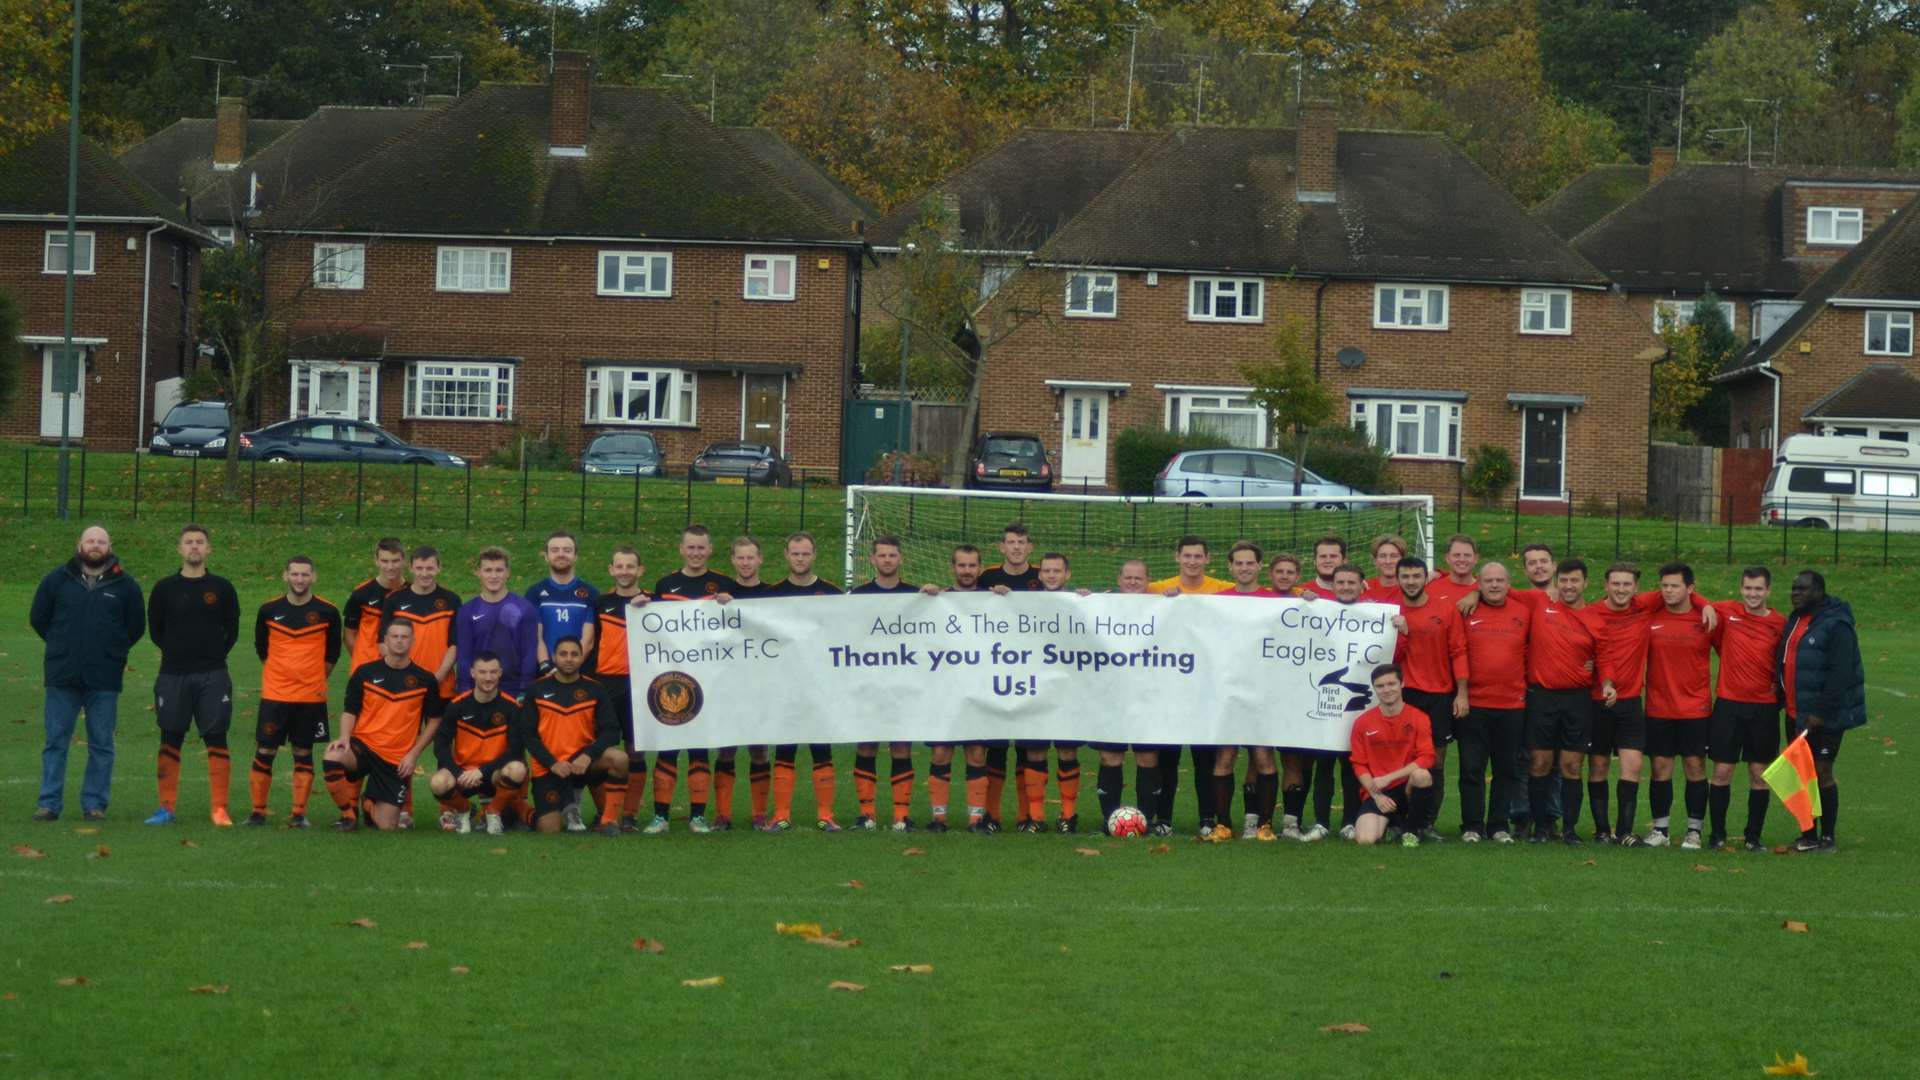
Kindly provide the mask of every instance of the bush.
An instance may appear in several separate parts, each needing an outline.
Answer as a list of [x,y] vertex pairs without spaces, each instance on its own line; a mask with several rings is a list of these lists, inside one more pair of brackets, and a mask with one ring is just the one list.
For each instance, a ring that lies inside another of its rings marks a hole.
[[[867,474],[865,483],[879,485],[902,485],[916,487],[944,487],[947,460],[943,456],[906,454],[896,451],[889,451],[881,456]],[[900,479],[895,478],[896,462],[900,465],[903,473]]]
[[1185,450],[1220,448],[1231,445],[1229,441],[1217,435],[1205,432],[1184,434],[1143,426],[1122,430],[1117,436],[1115,446],[1115,486],[1120,493],[1134,495],[1152,494],[1155,477],[1174,455]]
[[1368,438],[1366,434],[1348,426],[1331,425],[1313,430],[1303,464],[1309,470],[1327,479],[1373,494],[1384,494],[1394,483],[1388,454]]
[[517,469],[521,468],[523,448],[527,466],[534,470],[570,471],[575,467],[572,455],[556,440],[545,437],[538,438],[518,433],[489,455],[488,464],[499,467]]
[[1484,444],[1469,451],[1462,484],[1467,492],[1489,505],[1499,500],[1515,479],[1515,467],[1511,456],[1503,446]]

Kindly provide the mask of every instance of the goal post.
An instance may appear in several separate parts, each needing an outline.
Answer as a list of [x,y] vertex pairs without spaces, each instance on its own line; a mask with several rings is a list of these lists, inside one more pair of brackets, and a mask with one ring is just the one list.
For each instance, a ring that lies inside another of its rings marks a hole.
[[853,486],[846,489],[845,584],[849,588],[868,575],[866,556],[873,538],[893,535],[903,542],[903,578],[914,583],[946,582],[952,548],[967,542],[981,549],[983,567],[999,562],[998,546],[1006,525],[1018,521],[1029,528],[1035,564],[1048,551],[1068,555],[1074,585],[1098,590],[1111,587],[1123,561],[1143,558],[1155,579],[1175,574],[1174,546],[1183,535],[1203,536],[1213,554],[1212,576],[1226,579],[1229,546],[1242,539],[1259,544],[1268,559],[1283,551],[1302,557],[1304,575],[1312,575],[1312,544],[1323,535],[1336,534],[1348,541],[1350,560],[1374,575],[1369,546],[1375,537],[1387,533],[1405,538],[1410,551],[1434,565],[1434,504],[1432,495],[1197,497],[1168,497],[1053,494],[883,486]]

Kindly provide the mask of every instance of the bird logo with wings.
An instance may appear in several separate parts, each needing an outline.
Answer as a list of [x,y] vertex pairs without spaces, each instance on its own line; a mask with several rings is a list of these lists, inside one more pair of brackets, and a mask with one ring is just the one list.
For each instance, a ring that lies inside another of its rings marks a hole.
[[650,682],[647,693],[647,702],[650,710],[660,724],[670,726],[679,726],[688,723],[698,715],[703,703],[703,694],[700,684],[689,674],[676,671],[662,674]]
[[1371,698],[1371,688],[1365,683],[1348,681],[1349,666],[1344,666],[1319,678],[1314,684],[1316,698],[1314,714],[1317,718],[1330,719],[1367,708]]

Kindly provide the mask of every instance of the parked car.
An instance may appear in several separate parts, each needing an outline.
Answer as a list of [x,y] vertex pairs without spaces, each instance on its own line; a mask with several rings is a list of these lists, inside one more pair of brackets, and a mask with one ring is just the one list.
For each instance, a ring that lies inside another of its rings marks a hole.
[[229,409],[224,401],[192,401],[176,403],[157,426],[148,446],[152,454],[185,457],[224,457],[230,430]]
[[611,432],[602,434],[593,439],[581,457],[581,468],[587,473],[617,475],[638,475],[644,477],[665,477],[666,471],[657,442],[652,434],[644,432]]
[[1762,492],[1761,520],[1767,524],[1817,528],[1838,528],[1848,530],[1920,531],[1920,449],[1903,442],[1851,436],[1792,435],[1782,442]]
[[1054,484],[1054,473],[1044,446],[1039,437],[1028,433],[986,432],[977,439],[970,454],[967,469],[966,486],[977,489],[1051,491]]
[[790,475],[788,467],[775,450],[766,444],[731,441],[711,443],[690,463],[688,475],[691,480],[710,480],[717,483],[750,484],[779,486],[788,482]]
[[[1231,497],[1294,496],[1296,464],[1288,458],[1272,452],[1243,449],[1182,451],[1174,456],[1156,477],[1155,495],[1173,497]],[[1300,468],[1300,495],[1326,501],[1314,503],[1321,508],[1344,508],[1343,499],[1364,493]]]
[[321,417],[305,417],[280,422],[240,435],[240,452],[243,458],[271,462],[308,461],[419,464],[459,467],[466,465],[465,458],[442,450],[411,445],[376,425],[355,420]]

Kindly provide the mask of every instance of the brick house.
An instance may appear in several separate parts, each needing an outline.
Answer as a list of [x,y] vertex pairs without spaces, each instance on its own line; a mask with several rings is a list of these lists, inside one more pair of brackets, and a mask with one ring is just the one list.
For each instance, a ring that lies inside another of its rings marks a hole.
[[1390,451],[1404,487],[1451,498],[1468,449],[1484,444],[1503,446],[1515,459],[1524,498],[1548,508],[1570,498],[1644,492],[1649,371],[1658,341],[1599,271],[1537,221],[1445,138],[1419,134],[1337,130],[1331,105],[1308,103],[1299,129],[1182,129],[1163,135],[1033,253],[1030,271],[1054,276],[1047,315],[999,345],[982,392],[980,427],[1033,430],[1059,454],[1062,481],[1100,486],[1111,476],[1114,430],[1139,425],[1186,430],[1209,428],[1242,445],[1269,445],[1274,438],[1237,365],[1272,356],[1277,326],[1296,316],[1313,353],[1316,375],[1340,397],[1338,420],[1362,429]]
[[1920,443],[1920,367],[1914,360],[1915,319],[1920,312],[1920,214],[1909,210],[1894,216],[1813,282],[1797,299],[1801,305],[1775,334],[1734,359],[1716,379],[1730,388],[1731,431],[1737,446],[1773,447],[1773,432],[1842,435]]
[[520,434],[553,439],[573,453],[602,430],[651,430],[676,470],[709,441],[745,438],[772,444],[797,468],[834,470],[838,464],[840,411],[857,346],[858,295],[864,246],[856,230],[738,139],[662,91],[593,85],[586,54],[561,52],[548,85],[485,84],[391,139],[350,167],[281,201],[254,222],[252,235],[266,247],[269,303],[300,342],[288,376],[263,388],[262,419],[335,414],[374,421],[413,441],[482,456]]
[[0,414],[0,438],[55,441],[61,433],[62,397],[70,398],[66,424],[71,437],[97,449],[126,450],[144,447],[153,412],[153,386],[186,370],[192,350],[200,249],[215,242],[97,144],[83,139],[79,151],[73,333],[78,356],[77,379],[62,350],[66,264],[67,138],[64,129],[25,143],[0,158],[0,290],[12,298],[22,318],[19,346],[6,360],[17,365],[15,397]]

